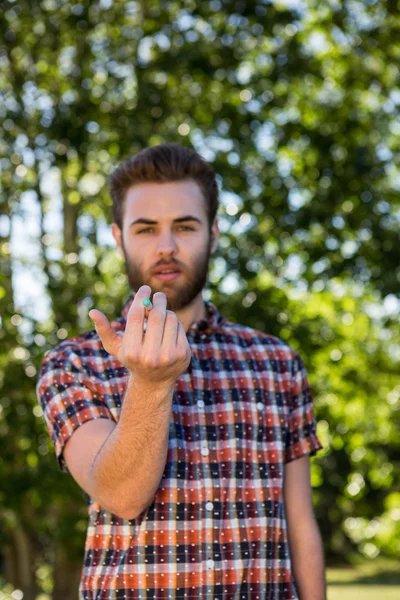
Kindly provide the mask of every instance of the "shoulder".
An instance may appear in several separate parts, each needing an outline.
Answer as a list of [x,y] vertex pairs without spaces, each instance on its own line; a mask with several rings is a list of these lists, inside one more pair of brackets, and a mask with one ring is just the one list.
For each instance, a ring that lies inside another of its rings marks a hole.
[[250,352],[262,352],[268,354],[270,358],[292,361],[297,361],[300,357],[298,353],[288,342],[277,336],[257,330],[253,328],[225,320],[223,324],[218,331],[221,336],[225,337],[227,342],[234,344],[244,349],[246,348]]
[[[39,381],[46,373],[57,374],[58,377],[62,376],[62,372],[67,372],[79,375],[83,378],[99,378],[103,380],[106,375],[109,368],[116,367],[121,367],[113,356],[108,353],[104,348],[96,329],[95,328],[65,340],[56,346],[44,353],[38,376]],[[125,324],[124,319],[120,317],[111,321],[111,325],[115,331],[119,332],[124,330]]]
[[39,375],[45,371],[51,369],[55,370],[60,369],[79,369],[85,364],[94,365],[98,359],[108,356],[95,329],[89,331],[67,339],[44,353]]

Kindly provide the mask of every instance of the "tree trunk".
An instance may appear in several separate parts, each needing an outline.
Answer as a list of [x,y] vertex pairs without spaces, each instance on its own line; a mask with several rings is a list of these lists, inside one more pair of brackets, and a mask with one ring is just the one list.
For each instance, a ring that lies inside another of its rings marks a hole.
[[36,566],[36,558],[28,535],[21,525],[17,518],[15,525],[9,529],[9,536],[10,542],[4,547],[4,555],[5,563],[4,567],[6,582],[12,584],[14,588],[22,591],[24,596],[24,600],[34,600],[40,591],[36,584],[36,576],[35,572]]
[[53,600],[78,600],[78,590],[81,573],[83,566],[83,555],[82,557],[82,561],[78,562],[70,560],[65,550],[64,546],[59,543],[55,547],[54,587],[52,596]]
[[68,200],[65,189],[63,189],[63,225],[64,247],[64,253],[67,254],[72,252],[79,253],[79,246],[77,240],[77,220],[79,212],[79,208],[77,204],[71,204]]

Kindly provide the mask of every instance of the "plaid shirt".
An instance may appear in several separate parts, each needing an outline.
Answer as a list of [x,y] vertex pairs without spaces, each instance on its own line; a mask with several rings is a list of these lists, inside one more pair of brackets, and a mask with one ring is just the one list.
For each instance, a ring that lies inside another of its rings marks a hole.
[[[298,596],[291,567],[283,493],[284,464],[306,454],[313,455],[323,447],[317,437],[312,398],[305,368],[299,354],[281,339],[225,320],[211,302],[205,302],[208,317],[192,323],[187,334],[192,353],[191,365],[175,382],[166,466],[152,504],[135,519],[124,519],[103,509],[96,500],[86,495],[89,515],[83,567],[79,588],[79,598],[87,600],[187,599],[222,600],[295,600]],[[104,418],[118,421],[129,372],[119,361],[105,351],[95,329],[61,343],[45,355],[38,378],[37,394],[61,470],[69,472],[62,454],[65,443],[79,426],[92,419]],[[112,326],[119,331],[125,330],[127,313],[133,298],[132,294]]]

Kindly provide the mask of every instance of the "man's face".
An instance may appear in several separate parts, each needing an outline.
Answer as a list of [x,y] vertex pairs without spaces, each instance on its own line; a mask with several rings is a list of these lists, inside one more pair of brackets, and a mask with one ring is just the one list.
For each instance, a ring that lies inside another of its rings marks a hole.
[[[192,303],[201,292],[206,283],[210,256],[217,248],[218,228],[216,219],[212,227],[212,233],[210,237],[204,197],[197,183],[189,179],[184,181],[163,183],[141,183],[133,186],[128,190],[125,200],[122,232],[114,222],[112,232],[121,255],[124,259],[130,288],[135,292],[144,284],[150,285],[152,292],[161,291],[167,296],[167,308],[175,312],[181,310]],[[172,274],[155,273],[160,270],[177,270]]]

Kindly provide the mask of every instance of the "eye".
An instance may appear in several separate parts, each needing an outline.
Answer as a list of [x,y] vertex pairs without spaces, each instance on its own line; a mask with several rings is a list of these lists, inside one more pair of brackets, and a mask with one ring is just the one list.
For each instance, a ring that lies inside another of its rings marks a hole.
[[[153,227],[147,227],[143,229],[138,231],[137,233],[139,234],[148,232],[153,230]],[[195,231],[192,227],[183,225],[178,228],[181,229],[191,231]]]

